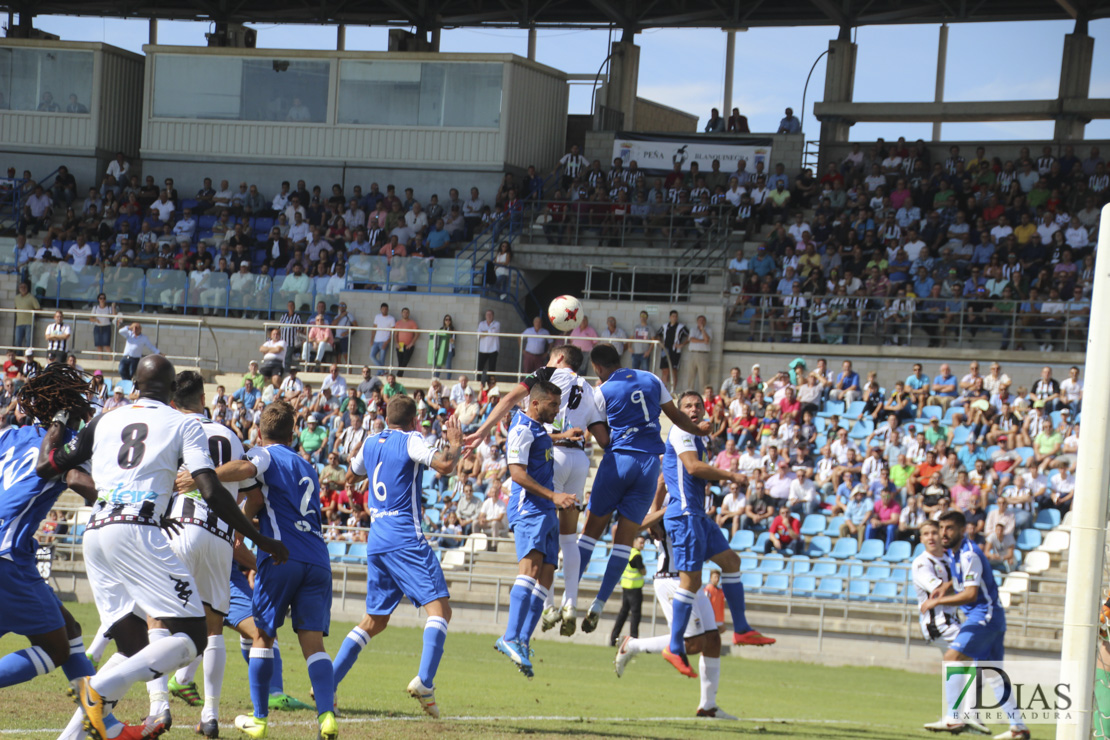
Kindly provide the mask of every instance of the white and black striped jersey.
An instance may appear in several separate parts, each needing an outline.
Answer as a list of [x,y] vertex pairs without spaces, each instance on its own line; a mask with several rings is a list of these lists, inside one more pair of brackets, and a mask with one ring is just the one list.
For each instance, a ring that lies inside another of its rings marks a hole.
[[[652,540],[655,546],[657,554],[657,564],[654,578],[677,578],[679,574],[677,570],[671,571],[674,562],[673,551],[673,547],[669,537],[666,533],[661,520],[656,527],[652,530]],[[655,536],[655,531],[662,531],[664,536],[660,538]]]
[[606,422],[606,416],[601,407],[601,402],[595,389],[574,371],[566,368],[556,368],[544,366],[521,382],[530,390],[537,380],[551,381],[561,389],[560,409],[553,423],[546,426],[548,432],[560,432],[567,429],[576,428],[586,431],[593,424]]
[[[174,495],[169,514],[170,518],[201,527],[212,533],[231,541],[233,536],[230,525],[212,512],[197,490],[186,493],[178,493]],[[230,461],[242,459],[245,453],[242,443],[230,429],[223,425],[199,415],[192,415],[199,420],[207,439],[208,448],[214,466],[218,467]],[[237,481],[222,484],[236,498],[240,485]]]
[[88,524],[89,528],[120,522],[157,525],[166,514],[173,492],[176,475],[181,464],[192,473],[214,469],[207,438],[197,417],[184,415],[167,405],[149,398],[143,398],[135,403],[96,417],[65,447],[55,451],[51,458],[56,469],[70,470],[91,459],[91,473],[98,491],[98,500]]
[[[919,606],[929,599],[932,591],[945,582],[955,580],[947,558],[937,558],[925,551],[912,560],[912,578]],[[958,624],[957,607],[941,604],[920,615],[920,620],[925,634],[929,634],[931,639],[939,639],[949,625]]]

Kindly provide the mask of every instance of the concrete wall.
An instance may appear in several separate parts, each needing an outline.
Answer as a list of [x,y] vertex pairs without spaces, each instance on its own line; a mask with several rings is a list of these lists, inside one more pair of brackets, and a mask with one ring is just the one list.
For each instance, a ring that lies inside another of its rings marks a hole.
[[653,101],[638,97],[635,101],[635,123],[638,130],[665,132],[688,133],[697,131],[698,117],[683,111],[669,107]]

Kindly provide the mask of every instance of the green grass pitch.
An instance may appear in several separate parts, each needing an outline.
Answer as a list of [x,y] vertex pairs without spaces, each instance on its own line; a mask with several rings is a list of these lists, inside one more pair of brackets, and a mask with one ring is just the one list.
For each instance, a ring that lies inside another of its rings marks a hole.
[[[940,715],[939,682],[936,677],[883,668],[826,667],[799,663],[744,660],[744,647],[723,659],[719,705],[742,719],[734,722],[693,719],[699,697],[699,682],[681,677],[658,656],[638,655],[619,680],[612,671],[612,649],[568,644],[556,638],[534,640],[536,679],[529,681],[492,648],[493,636],[450,633],[437,681],[437,700],[445,719],[438,721],[425,717],[404,689],[417,670],[422,636],[417,628],[391,628],[372,641],[340,688],[341,738],[506,738],[523,734],[538,738],[739,738],[748,737],[883,740],[927,735],[919,727]],[[49,675],[0,692],[0,737],[52,738],[67,722],[75,706],[65,697],[66,681],[59,670]],[[231,725],[236,714],[250,712],[246,666],[238,651],[238,636],[227,629],[228,665],[221,705],[222,738],[242,737]],[[287,693],[308,701],[309,687],[306,670],[294,634],[287,628],[280,633]],[[271,739],[316,738],[313,712],[272,713]],[[191,738],[200,710],[173,699],[174,727],[164,738]],[[135,722],[146,713],[147,701],[143,686],[135,686],[117,711],[124,721]],[[67,604],[88,634],[97,626],[96,612],[90,604]],[[333,621],[327,648],[333,656],[352,624]],[[26,645],[25,639],[10,635],[0,639],[0,655]]]

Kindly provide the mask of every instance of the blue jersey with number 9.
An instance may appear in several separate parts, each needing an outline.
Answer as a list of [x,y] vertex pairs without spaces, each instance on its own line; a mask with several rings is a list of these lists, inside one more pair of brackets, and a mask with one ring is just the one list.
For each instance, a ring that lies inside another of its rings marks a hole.
[[[320,565],[330,569],[330,559],[321,529],[322,518],[319,495],[320,487],[316,468],[287,446],[275,444],[266,446],[257,446],[248,451],[245,457],[257,468],[256,480],[260,484],[265,508],[259,512],[260,531],[267,536],[281,541],[288,547],[290,560]],[[267,553],[259,552],[257,560],[262,561],[270,557]],[[246,482],[241,488],[250,488]]]
[[610,449],[655,454],[662,454],[665,448],[660,436],[659,418],[662,404],[672,400],[670,393],[656,376],[648,372],[622,368],[614,372],[599,388],[603,398],[612,441]]
[[422,530],[422,480],[424,468],[431,463],[435,450],[429,447],[420,433],[388,429],[366,439],[360,451],[350,462],[350,469],[354,474],[368,477],[367,507],[372,519],[367,541],[367,554],[378,554],[406,548],[426,542]]

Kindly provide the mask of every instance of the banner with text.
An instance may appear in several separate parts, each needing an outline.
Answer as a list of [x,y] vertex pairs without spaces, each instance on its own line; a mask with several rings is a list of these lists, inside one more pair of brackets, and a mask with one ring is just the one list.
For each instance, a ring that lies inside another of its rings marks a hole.
[[770,161],[772,140],[768,138],[734,138],[711,136],[651,134],[617,132],[614,139],[613,158],[622,158],[625,168],[632,161],[636,161],[639,169],[649,176],[663,175],[672,171],[676,162],[686,172],[695,161],[702,172],[710,172],[713,160],[720,160],[720,171],[727,173],[736,172],[739,160],[745,161],[747,171],[754,172],[756,162],[763,161],[766,172],[771,170]]

